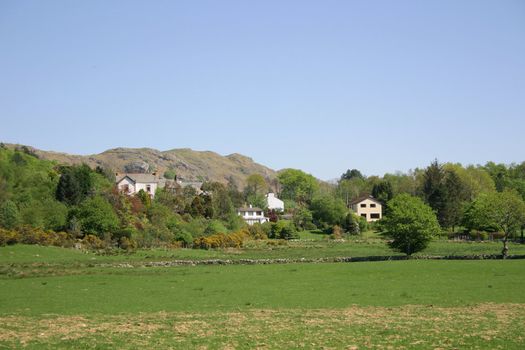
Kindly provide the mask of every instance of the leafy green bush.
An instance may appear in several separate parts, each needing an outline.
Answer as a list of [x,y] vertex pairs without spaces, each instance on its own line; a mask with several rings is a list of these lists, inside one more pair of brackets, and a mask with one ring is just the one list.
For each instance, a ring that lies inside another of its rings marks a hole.
[[298,239],[299,237],[297,230],[295,226],[292,221],[286,220],[281,220],[276,223],[271,223],[271,231],[268,236],[269,238],[284,239],[288,240],[291,239]]
[[70,213],[70,217],[75,217],[79,220],[81,227],[83,233],[89,235],[96,235],[102,238],[108,233],[113,233],[119,228],[119,220],[110,203],[104,198],[100,196],[95,196],[84,201],[78,208],[74,208]]

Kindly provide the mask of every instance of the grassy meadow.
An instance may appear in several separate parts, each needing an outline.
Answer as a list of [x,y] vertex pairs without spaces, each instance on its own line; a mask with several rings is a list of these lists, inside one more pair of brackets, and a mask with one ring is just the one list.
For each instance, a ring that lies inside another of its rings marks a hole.
[[[488,349],[522,349],[525,345],[525,260],[497,260],[447,261],[419,260],[348,263],[297,263],[293,264],[150,267],[127,265],[119,267],[118,263],[176,259],[300,257],[391,255],[384,242],[374,239],[341,243],[307,238],[281,246],[254,245],[245,249],[208,251],[183,249],[169,250],[140,250],[132,254],[102,255],[61,248],[17,245],[0,248],[0,348],[51,349],[128,349],[145,348],[168,349],[253,349],[313,348],[340,349],[455,349],[459,348]],[[476,254],[498,254],[500,243],[468,243],[437,241],[424,253],[433,255]],[[523,245],[511,245],[511,254],[524,254]]]

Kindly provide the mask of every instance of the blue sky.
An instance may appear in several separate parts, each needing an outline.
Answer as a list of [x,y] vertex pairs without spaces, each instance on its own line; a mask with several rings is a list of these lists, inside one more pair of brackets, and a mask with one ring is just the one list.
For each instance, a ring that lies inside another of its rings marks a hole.
[[198,150],[212,150],[221,154],[242,153],[271,168],[297,167],[324,179],[337,177],[348,168],[357,168],[369,175],[424,166],[434,160],[469,163],[500,162],[520,162],[525,160],[525,1],[456,1],[319,1],[226,1],[5,1],[0,2],[0,139],[45,149],[83,154],[97,153],[113,147],[150,147],[163,150],[188,147]]

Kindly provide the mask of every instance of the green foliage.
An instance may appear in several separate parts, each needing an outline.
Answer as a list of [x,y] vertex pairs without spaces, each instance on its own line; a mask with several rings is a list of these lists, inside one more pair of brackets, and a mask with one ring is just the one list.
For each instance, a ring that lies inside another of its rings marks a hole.
[[278,173],[278,179],[281,185],[281,197],[284,199],[293,200],[299,203],[303,203],[310,202],[319,187],[317,179],[311,175],[296,169],[284,169]]
[[360,179],[365,179],[365,178],[361,172],[359,170],[355,169],[349,169],[341,176],[341,180],[350,180],[355,178]]
[[[263,225],[259,223],[256,223],[252,225],[247,227],[247,230],[251,238],[256,239],[267,239],[268,237],[268,233],[271,231],[267,231]],[[271,230],[271,225],[267,225],[266,227],[270,227]]]
[[228,230],[221,221],[217,220],[210,220],[205,230],[205,235],[211,235],[219,233],[226,233],[229,231]]
[[525,203],[515,191],[506,190],[503,192],[497,192],[482,194],[470,205],[466,212],[464,223],[469,229],[488,230],[496,230],[504,233],[504,247],[502,252],[505,257],[507,255],[508,249],[506,242],[510,234],[520,229],[525,224]]
[[7,229],[11,229],[19,225],[20,221],[20,214],[18,208],[14,202],[10,200],[7,200],[0,204],[0,226]]
[[94,187],[94,178],[92,175],[92,170],[85,164],[78,166],[64,166],[60,168],[60,178],[56,190],[56,199],[70,205],[79,205],[88,195],[92,194]]
[[443,227],[451,227],[453,231],[455,227],[460,224],[462,217],[462,210],[467,199],[467,189],[461,179],[454,170],[445,170],[445,174],[443,182],[443,185],[445,193],[445,200],[440,214],[441,216],[441,223]]
[[343,227],[345,231],[352,235],[356,235],[361,233],[362,232],[359,224],[359,219],[356,215],[352,213],[348,213],[345,218],[343,223]]
[[312,216],[315,224],[319,227],[325,228],[330,227],[336,225],[342,225],[348,211],[344,203],[341,199],[328,195],[320,195],[322,196],[315,197],[312,201],[310,208],[312,212]]
[[264,196],[267,192],[268,188],[268,185],[266,181],[262,175],[258,174],[252,174],[247,177],[246,181],[245,194],[246,196],[253,195],[260,195]]
[[163,176],[167,179],[174,180],[176,179],[177,175],[174,169],[169,169],[165,171]]
[[293,217],[293,221],[296,227],[303,230],[315,229],[316,228],[314,224],[313,223],[313,217],[312,213],[308,208],[301,206],[294,211]]
[[384,230],[386,235],[392,239],[390,246],[394,249],[409,255],[423,250],[427,247],[433,236],[439,232],[440,228],[435,215],[431,208],[424,203],[418,198],[406,194],[402,194],[395,197],[388,203],[389,211],[389,216],[383,219],[381,225]]
[[18,210],[18,214],[14,213],[11,203],[6,214],[17,216],[18,225],[29,225],[46,229],[60,229],[64,222],[64,210],[61,205],[56,203],[55,196],[56,187],[59,178],[52,162],[42,160],[23,152],[4,148],[0,150],[0,203],[7,201],[15,204]]
[[367,193],[368,184],[367,184],[366,180],[360,177],[354,177],[350,179],[341,179],[338,183],[336,190],[337,196],[343,200],[347,207],[349,207],[352,200],[358,197]]
[[135,194],[135,195],[142,203],[143,204],[145,208],[148,208],[150,205],[151,207],[151,196],[142,189]]
[[383,203],[386,203],[393,198],[393,191],[392,186],[390,182],[385,180],[383,180],[378,183],[373,185],[372,191],[371,193],[373,197]]
[[443,225],[443,211],[446,204],[446,190],[443,183],[445,175],[442,165],[435,160],[428,166],[423,175],[423,180],[422,193],[426,203],[436,212],[439,222]]
[[295,226],[292,221],[286,220],[280,220],[275,223],[271,223],[271,230],[268,236],[270,238],[290,240],[291,239],[298,239],[299,237],[297,230]]
[[70,212],[70,218],[75,217],[80,222],[83,233],[97,236],[103,239],[108,234],[115,232],[119,226],[119,220],[110,203],[104,198],[100,196],[96,196],[86,200],[79,206]]

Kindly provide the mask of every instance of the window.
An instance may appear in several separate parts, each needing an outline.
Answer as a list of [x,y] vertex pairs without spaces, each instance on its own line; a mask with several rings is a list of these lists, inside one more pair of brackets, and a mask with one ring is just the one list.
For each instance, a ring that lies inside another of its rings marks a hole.
[[149,194],[151,191],[151,185],[146,185],[146,190]]
[[366,219],[367,218],[367,214],[365,213],[361,214],[361,217],[364,217]]
[[130,192],[129,185],[128,186],[127,184],[123,186],[122,189],[125,193],[129,193]]
[[258,211],[256,215],[261,216],[262,216],[262,212],[260,211]]
[[371,203],[370,206],[371,208],[375,208],[376,206],[376,204],[375,203]]
[[380,219],[380,214],[378,213],[371,213],[370,216],[371,219]]
[[360,205],[361,208],[366,208],[366,203],[363,203],[361,204]]

